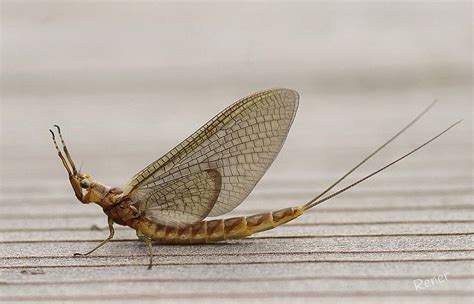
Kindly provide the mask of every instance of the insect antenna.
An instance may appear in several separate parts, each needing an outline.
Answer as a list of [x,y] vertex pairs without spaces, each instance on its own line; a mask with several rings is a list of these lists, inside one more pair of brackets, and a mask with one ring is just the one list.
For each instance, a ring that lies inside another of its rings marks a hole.
[[411,121],[404,127],[388,140],[360,162],[341,177],[317,196],[303,206],[308,206],[323,196],[337,185],[357,169],[370,159],[376,154],[392,142],[409,128],[415,123],[434,106],[438,102],[435,100],[426,108]]
[[[407,157],[429,144],[457,125],[463,121],[459,120],[451,125],[447,128],[422,144],[417,147],[409,152],[388,164],[381,168],[364,177],[344,188],[332,194],[318,200],[311,200],[310,203],[305,204],[302,208],[305,210],[307,210],[315,206],[336,196],[344,192],[366,180],[392,166]],[[320,197],[320,195],[317,196]]]
[[71,166],[73,174],[76,175],[77,173],[77,171],[73,161],[67,148],[64,140],[62,136],[60,127],[57,125],[53,125],[57,128],[60,138],[63,148],[65,154]]
[[54,132],[50,129],[49,130],[52,135],[52,139],[55,147],[58,153],[58,155],[62,161],[63,164],[67,171],[70,177],[72,174],[71,170],[66,160],[60,150],[56,141]]
[[80,167],[79,168],[79,172],[78,170],[79,174],[81,174],[83,165],[83,162],[85,161],[81,160]]

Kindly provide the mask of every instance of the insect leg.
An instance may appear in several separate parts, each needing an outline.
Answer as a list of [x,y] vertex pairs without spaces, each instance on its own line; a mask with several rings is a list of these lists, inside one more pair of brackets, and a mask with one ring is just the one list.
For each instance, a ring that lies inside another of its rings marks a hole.
[[110,234],[109,235],[106,239],[101,242],[94,248],[88,252],[83,254],[84,253],[74,253],[74,256],[86,256],[90,254],[107,243],[112,239],[114,235],[113,220],[110,216],[108,219],[108,225]]
[[49,130],[52,135],[52,137],[53,143],[63,164],[67,171],[69,176],[72,176],[73,174],[66,160],[60,150],[56,141],[55,135],[53,131],[51,129]]
[[152,244],[151,239],[144,237],[143,239],[147,247],[147,249],[149,257],[149,264],[147,269],[152,269],[153,261],[153,255]]
[[148,237],[138,230],[136,232],[137,237],[144,242],[147,247],[147,251],[149,258],[149,262],[148,269],[151,269],[153,264],[153,256],[152,243],[152,239]]
[[65,154],[67,159],[68,159],[69,163],[71,166],[73,174],[76,175],[77,173],[77,171],[71,156],[66,146],[64,139],[63,139],[60,127],[57,125],[53,125],[57,128],[63,148]]

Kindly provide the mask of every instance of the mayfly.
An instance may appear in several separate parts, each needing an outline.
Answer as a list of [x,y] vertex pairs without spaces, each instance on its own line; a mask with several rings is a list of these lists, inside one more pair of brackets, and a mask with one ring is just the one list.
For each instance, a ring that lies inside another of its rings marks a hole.
[[89,175],[78,171],[66,146],[59,126],[55,125],[62,144],[62,153],[58,146],[54,132],[50,130],[55,147],[66,170],[77,199],[84,204],[95,203],[101,206],[108,219],[109,236],[86,254],[76,253],[75,256],[89,255],[112,239],[114,235],[113,223],[135,228],[138,238],[146,243],[149,259],[149,270],[153,264],[152,242],[193,244],[213,242],[244,237],[277,227],[295,219],[311,208],[342,193],[402,160],[435,140],[460,122],[456,122],[421,145],[383,167],[353,183],[331,194],[327,194],[345,178],[406,130],[432,107],[433,103],[396,134],[313,199],[303,205],[261,214],[223,219],[205,220],[209,216],[217,216],[225,214],[237,207],[247,197],[275,159],[283,145],[296,114],[300,95],[291,89],[273,89],[254,94],[235,102],[166,154],[136,174],[124,188],[110,187],[95,180]]

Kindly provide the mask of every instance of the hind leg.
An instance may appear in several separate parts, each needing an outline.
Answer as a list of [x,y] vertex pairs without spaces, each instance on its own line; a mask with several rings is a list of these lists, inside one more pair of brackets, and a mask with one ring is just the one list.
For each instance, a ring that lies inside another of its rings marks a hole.
[[137,229],[137,237],[143,241],[147,247],[147,250],[149,258],[149,264],[147,269],[152,269],[153,261],[153,255],[152,240],[144,235],[140,232]]

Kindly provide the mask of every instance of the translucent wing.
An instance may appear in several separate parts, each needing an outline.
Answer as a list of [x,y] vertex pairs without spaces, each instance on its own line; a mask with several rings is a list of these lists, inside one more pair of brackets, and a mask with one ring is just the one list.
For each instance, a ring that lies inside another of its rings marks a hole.
[[147,188],[141,191],[145,198],[138,206],[140,212],[142,212],[150,219],[161,224],[169,226],[180,226],[198,221],[207,216],[217,200],[220,192],[221,182],[221,175],[215,170],[205,170],[195,173],[186,175],[163,183],[154,188]]
[[[137,202],[137,207],[148,217],[160,222],[170,221],[179,225],[189,224],[209,216],[216,216],[229,212],[239,205],[249,194],[277,156],[286,138],[297,110],[299,96],[297,92],[287,89],[275,89],[254,94],[235,103],[220,113],[193,134],[162,157],[148,166],[133,177],[125,189],[125,193]],[[197,178],[196,186],[188,187]],[[184,198],[193,196],[194,200]],[[217,199],[213,198],[218,190]],[[201,172],[214,172],[204,174]]]

